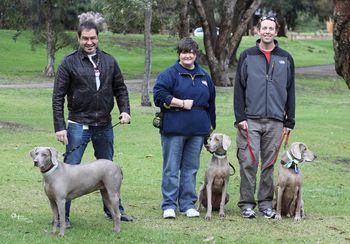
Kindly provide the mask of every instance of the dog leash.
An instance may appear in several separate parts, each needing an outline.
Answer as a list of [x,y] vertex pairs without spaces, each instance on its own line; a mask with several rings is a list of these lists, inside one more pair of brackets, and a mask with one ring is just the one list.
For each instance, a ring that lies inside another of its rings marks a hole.
[[[93,138],[91,137],[87,140],[79,145],[68,151],[62,154],[63,158],[64,157],[69,154],[80,148],[81,146],[86,145],[94,138],[98,138],[95,136]],[[112,129],[116,126],[122,123],[120,121],[118,122],[111,127]],[[99,134],[98,136],[100,136]]]
[[288,132],[284,132],[282,136],[282,138],[277,150],[275,156],[264,168],[265,169],[273,165],[276,161],[279,154],[280,149],[283,142],[286,136],[286,139],[284,145],[284,149],[286,149],[288,142],[289,136],[291,131],[289,129]]
[[236,172],[235,167],[230,163],[232,162],[229,162],[229,166],[233,169],[233,173],[230,173],[230,177],[231,176],[235,175]]
[[251,147],[250,139],[248,129],[247,127],[245,130],[246,131],[247,143],[248,148],[253,161],[253,164],[258,164],[256,161],[256,159]]
[[[281,146],[286,136],[286,139],[284,145],[284,149],[286,149],[288,142],[290,134],[291,131],[289,129],[288,132],[283,132],[282,138],[278,147],[278,149],[275,156],[268,164],[265,168],[267,168],[274,164],[276,162],[280,149]],[[253,164],[258,164],[258,162],[257,162],[254,154],[251,147],[251,143],[249,135],[248,128],[244,131],[246,131],[247,143],[248,144],[247,146],[248,148],[253,161]]]

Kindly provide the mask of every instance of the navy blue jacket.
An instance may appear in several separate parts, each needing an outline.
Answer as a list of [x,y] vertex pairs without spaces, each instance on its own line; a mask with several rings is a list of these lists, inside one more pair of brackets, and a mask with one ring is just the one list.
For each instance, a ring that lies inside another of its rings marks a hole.
[[[210,133],[211,127],[215,130],[216,124],[215,99],[215,87],[208,73],[205,71],[195,62],[195,70],[189,70],[180,65],[178,60],[176,63],[161,73],[157,78],[153,89],[154,95],[154,102],[156,106],[160,107],[163,114],[163,122],[160,131],[162,134],[169,135],[192,136],[205,136]],[[169,106],[173,97],[184,100],[185,99],[190,99],[194,100],[193,107],[191,110],[186,110],[178,108],[172,108],[168,109],[164,107],[164,103]]]
[[290,54],[284,50],[278,47],[278,43],[275,39],[275,47],[271,52],[271,59],[269,64],[264,54],[258,47],[260,40],[258,40],[256,46],[246,49],[240,56],[237,67],[235,84],[234,89],[234,109],[236,120],[236,124],[248,118],[252,119],[267,118],[278,120],[284,123],[284,126],[293,129],[295,125],[295,93],[294,70],[294,61]]

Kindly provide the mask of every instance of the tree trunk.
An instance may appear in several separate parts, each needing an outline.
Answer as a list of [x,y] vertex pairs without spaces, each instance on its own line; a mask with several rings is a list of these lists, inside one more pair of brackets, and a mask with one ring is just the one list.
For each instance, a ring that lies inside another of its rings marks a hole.
[[[237,49],[241,39],[245,32],[248,24],[253,14],[260,5],[262,0],[239,0],[235,1],[231,0],[224,0],[223,3],[222,12],[220,13],[221,19],[219,35],[216,37],[216,30],[215,21],[214,24],[212,18],[214,10],[213,0],[201,1],[203,0],[193,0],[195,8],[202,24],[204,32],[204,43],[206,54],[208,58],[208,63],[211,75],[216,86],[232,86],[232,82],[229,78],[228,74],[230,61],[232,60],[232,56]],[[235,23],[239,20],[239,24]],[[209,8],[208,6],[213,6]]]
[[46,66],[44,71],[44,75],[48,77],[52,77],[54,76],[54,72],[55,52],[55,32],[53,28],[53,19],[52,21],[53,16],[52,5],[50,1],[49,0],[47,11],[46,29],[47,37],[47,66]]
[[189,19],[188,9],[190,1],[191,0],[181,0],[178,2],[180,11],[179,16],[179,38],[182,39],[182,38],[190,36]]
[[152,10],[152,0],[147,0],[145,9],[145,13],[144,38],[145,60],[144,67],[144,79],[142,85],[141,94],[142,92],[141,99],[141,106],[150,106],[152,105],[150,101],[149,92],[149,87],[151,72],[151,53],[152,49],[151,44],[151,32]]
[[286,23],[285,19],[282,15],[278,15],[279,19],[278,17],[278,22],[280,26],[277,34],[278,37],[287,37],[286,28]]
[[335,60],[335,67],[337,74],[343,77],[349,89],[350,89],[350,7],[349,9],[350,4],[350,0],[335,0],[334,20],[333,39],[333,43],[335,54],[334,58]]

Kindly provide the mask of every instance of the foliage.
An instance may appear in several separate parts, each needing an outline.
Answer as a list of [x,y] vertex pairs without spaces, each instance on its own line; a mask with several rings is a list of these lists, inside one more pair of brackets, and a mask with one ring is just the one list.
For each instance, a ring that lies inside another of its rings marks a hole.
[[302,13],[298,13],[298,18],[297,18],[295,26],[294,31],[299,32],[314,32],[322,30],[324,30],[326,27],[324,23],[319,21],[319,20],[316,16],[306,13],[300,12]]
[[[144,29],[144,18],[143,11],[139,10],[145,8],[145,1],[137,0],[100,0],[104,3],[102,9],[103,13],[106,18],[108,24],[109,30],[115,33],[143,33]],[[152,33],[158,33],[171,32],[176,31],[177,16],[176,7],[176,2],[171,0],[153,0],[152,3],[153,7],[152,11],[155,13],[152,17]]]
[[[33,10],[34,12],[32,16],[33,30],[33,34],[34,32],[32,43],[34,47],[40,44],[45,44],[48,42],[47,31],[47,21],[51,20],[53,29],[55,34],[55,51],[67,46],[77,39],[72,39],[71,36],[66,34],[65,30],[69,29],[76,30],[78,23],[78,15],[88,10],[89,6],[88,4],[89,0],[81,0],[77,1],[67,0],[55,0],[47,1],[43,0],[41,1],[34,1],[33,6]],[[48,12],[51,7],[52,12]]]
[[[42,177],[38,169],[34,168],[28,153],[35,146],[48,146],[55,147],[61,156],[65,147],[56,141],[52,127],[51,102],[52,89],[0,89],[0,134],[0,149],[2,162],[0,166],[0,209],[1,229],[2,243],[185,243],[348,243],[350,238],[350,210],[348,206],[350,198],[350,186],[348,182],[350,167],[349,149],[350,117],[348,110],[350,103],[349,95],[342,81],[335,79],[320,79],[297,79],[297,124],[290,137],[289,143],[296,141],[303,141],[319,156],[314,163],[300,165],[304,176],[304,196],[306,216],[299,224],[294,224],[292,219],[288,217],[279,222],[258,217],[252,220],[243,219],[236,205],[239,198],[239,173],[230,178],[229,186],[230,202],[225,206],[227,217],[220,220],[217,212],[213,212],[213,219],[209,221],[204,220],[205,210],[201,210],[201,218],[190,219],[178,213],[176,220],[164,220],[160,209],[162,160],[159,133],[151,124],[151,120],[157,108],[153,107],[140,107],[139,92],[131,91],[132,124],[115,127],[115,160],[123,169],[122,199],[126,212],[136,217],[135,223],[121,222],[121,234],[113,234],[112,223],[104,218],[100,194],[96,192],[73,201],[71,215],[72,229],[66,231],[66,235],[63,239],[50,235],[51,210],[42,186]],[[227,133],[233,141],[228,153],[229,158],[237,171],[239,167],[236,157],[236,147],[234,140],[237,130],[233,127],[232,88],[217,88],[217,132]],[[203,179],[205,170],[211,155],[203,149],[201,156],[201,164],[197,177],[197,191]],[[83,159],[84,163],[94,158],[92,146],[90,144]],[[116,122],[118,112],[114,110],[112,119]]]
[[287,1],[283,0],[263,0],[261,7],[265,13],[271,12],[276,13],[279,19],[285,19],[289,29],[294,30],[298,26],[298,22],[300,15],[304,16],[306,15],[311,16],[315,16],[322,21],[326,20],[332,16],[333,8],[333,1],[325,0],[291,0]]
[[102,9],[104,15],[107,21],[108,27],[109,30],[115,33],[125,33],[134,32],[139,33],[143,32],[144,27],[143,22],[143,11],[138,10],[143,7],[143,2],[139,0],[116,0],[118,1],[112,0],[103,0],[104,6]]
[[0,3],[0,29],[15,29],[17,30],[24,29],[30,26],[30,21],[28,21],[28,17],[30,16],[31,12],[31,5],[30,1],[22,0],[1,0]]

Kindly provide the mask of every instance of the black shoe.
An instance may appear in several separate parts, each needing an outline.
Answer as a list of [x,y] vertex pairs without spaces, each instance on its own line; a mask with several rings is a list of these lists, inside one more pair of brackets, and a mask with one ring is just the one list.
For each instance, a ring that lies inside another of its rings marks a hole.
[[65,221],[66,229],[68,229],[72,228],[72,226],[69,219],[66,219]]
[[133,217],[129,215],[124,212],[121,212],[121,221],[131,222],[135,219]]
[[[120,218],[122,222],[123,221],[130,222],[134,220],[134,218],[132,216],[128,215],[124,212],[121,212]],[[112,220],[112,217],[110,213],[105,213],[105,217],[109,220]]]
[[276,214],[273,210],[274,209],[268,208],[265,209],[261,211],[262,216],[263,216],[268,219],[274,219]]
[[254,211],[255,210],[250,209],[252,208],[246,208],[248,209],[244,209],[241,213],[241,214],[243,218],[247,218],[251,219],[256,217],[256,215]]
[[[68,229],[72,228],[72,226],[69,219],[67,217],[65,221],[66,229]],[[59,229],[60,225],[60,222],[58,222],[57,226]],[[54,221],[52,221],[51,223],[53,226],[54,222]]]

